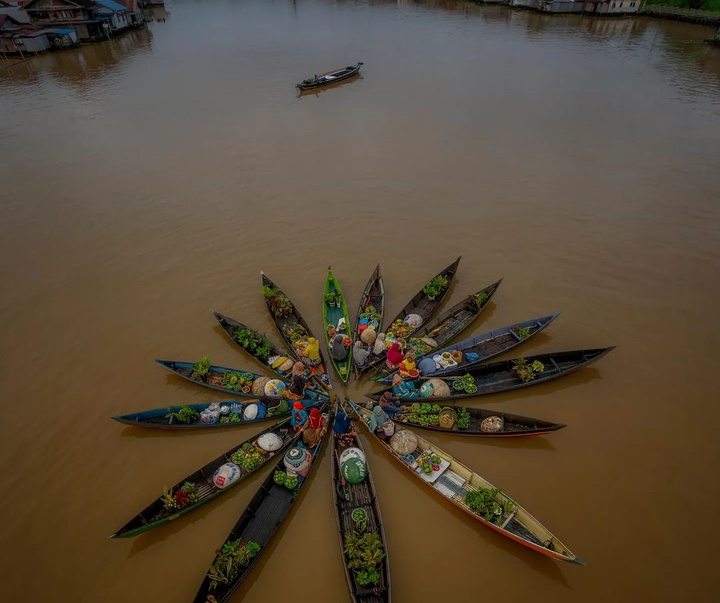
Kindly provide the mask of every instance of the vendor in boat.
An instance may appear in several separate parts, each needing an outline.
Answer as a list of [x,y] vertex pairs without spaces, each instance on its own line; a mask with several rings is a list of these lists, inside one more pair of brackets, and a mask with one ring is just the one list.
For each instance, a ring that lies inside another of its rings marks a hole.
[[382,426],[387,423],[390,419],[383,409],[379,405],[374,407],[370,418],[368,421],[368,427],[371,432],[380,439],[384,441],[389,439]]
[[348,446],[352,445],[355,436],[355,432],[350,417],[342,410],[340,410],[336,413],[333,428],[333,432],[339,443],[343,446]]
[[320,356],[319,343],[316,338],[310,337],[307,344],[302,352],[303,356],[302,360],[304,364],[310,367],[317,367],[321,362]]
[[331,349],[331,353],[333,358],[336,362],[340,362],[344,361],[347,357],[350,349],[343,344],[343,340],[346,339],[346,336],[338,332],[334,337],[332,341]]
[[410,371],[416,370],[416,362],[415,364],[416,357],[413,351],[408,351],[404,359],[401,363],[398,370],[400,376],[405,377],[410,376]]
[[400,366],[404,359],[404,356],[401,350],[399,342],[394,342],[390,348],[387,352],[386,359],[386,365],[389,370],[397,370]]
[[394,418],[395,414],[399,412],[405,411],[410,409],[410,407],[406,405],[396,405],[394,400],[390,391],[385,391],[380,398],[378,402],[379,405],[389,418]]
[[401,398],[418,397],[419,394],[413,381],[404,381],[399,374],[394,374],[392,381],[392,392],[396,397]]
[[291,426],[297,433],[301,430],[308,419],[308,414],[304,406],[301,401],[297,401],[293,403],[293,410],[291,416]]
[[320,441],[326,432],[327,428],[326,420],[316,407],[313,407],[306,423],[302,429],[303,435],[303,443],[309,448],[315,447]]
[[386,353],[385,338],[385,333],[378,333],[375,341],[373,347],[373,354],[378,357],[380,357]]
[[367,363],[370,355],[370,351],[366,349],[363,345],[362,341],[359,340],[355,342],[353,349],[353,359],[358,368],[363,368]]
[[283,393],[288,398],[294,400],[301,400],[304,396],[305,389],[307,382],[310,377],[306,368],[303,362],[298,361],[294,363],[292,370],[292,375],[290,387],[285,389]]

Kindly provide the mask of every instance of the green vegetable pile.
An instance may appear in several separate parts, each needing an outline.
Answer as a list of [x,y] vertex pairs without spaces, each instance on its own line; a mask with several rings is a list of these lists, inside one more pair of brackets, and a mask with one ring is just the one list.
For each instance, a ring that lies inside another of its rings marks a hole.
[[367,532],[361,535],[361,531],[344,532],[344,552],[348,560],[348,567],[354,570],[356,583],[361,586],[376,584],[381,579],[377,567],[385,557],[384,546],[378,532]]
[[530,334],[530,329],[528,328],[521,328],[517,325],[513,327],[512,326],[512,331],[522,340],[526,339]]
[[273,478],[274,482],[279,485],[284,485],[286,480],[287,474],[281,471],[275,471]]
[[478,293],[474,295],[474,301],[477,307],[480,308],[485,304],[488,298],[489,297],[487,293],[483,291]]
[[297,487],[298,483],[298,477],[294,475],[288,475],[285,480],[285,484],[284,484],[288,489],[293,490]]
[[231,458],[232,462],[240,466],[248,472],[253,470],[259,466],[264,462],[265,458],[256,447],[246,442],[241,448],[234,452]]
[[226,542],[220,549],[216,551],[216,557],[207,575],[211,582],[209,587],[212,591],[220,584],[230,584],[239,574],[242,568],[248,566],[250,562],[261,551],[261,546],[255,542],[238,539],[238,540]]
[[189,406],[182,406],[179,411],[174,411],[173,407],[168,407],[168,413],[164,416],[167,418],[174,418],[181,423],[186,424],[195,424],[199,418],[199,413]]
[[439,426],[439,414],[423,413],[396,413],[396,419],[403,422],[410,423],[422,426]]
[[497,525],[502,524],[503,515],[509,512],[515,507],[511,501],[504,498],[497,498],[503,493],[498,489],[480,488],[478,492],[471,491],[466,494],[465,499],[465,503],[473,512],[482,517],[487,521],[492,521]]
[[233,334],[233,339],[242,347],[255,357],[262,362],[266,362],[273,350],[274,346],[265,336],[252,329],[246,328],[238,328]]
[[512,370],[516,372],[521,381],[526,382],[534,380],[545,368],[543,363],[537,360],[528,365],[527,360],[521,356],[514,360]]
[[360,315],[360,318],[364,318],[368,320],[368,324],[374,323],[379,324],[380,318],[380,314],[377,312],[375,307],[369,304],[365,309]]
[[193,364],[192,368],[192,372],[191,379],[197,380],[206,381],[208,375],[212,366],[210,358],[206,355],[201,358],[200,360]]
[[458,415],[457,422],[458,428],[463,430],[468,428],[470,424],[470,418],[471,418],[469,410],[466,408],[460,408],[458,411]]
[[396,340],[401,338],[405,338],[411,334],[415,329],[407,323],[401,319],[397,319],[387,330],[387,335]]

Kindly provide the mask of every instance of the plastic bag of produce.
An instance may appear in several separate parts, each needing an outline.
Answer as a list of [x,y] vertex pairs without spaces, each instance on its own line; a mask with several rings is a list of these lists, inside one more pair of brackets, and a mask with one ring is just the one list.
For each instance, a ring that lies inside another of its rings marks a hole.
[[271,452],[276,451],[282,448],[283,442],[282,438],[278,434],[274,433],[265,433],[258,438],[256,443],[258,447],[267,452]]
[[240,478],[241,474],[240,468],[234,463],[229,462],[220,466],[213,474],[213,482],[216,487],[220,489],[225,489]]
[[409,314],[404,318],[404,322],[406,323],[414,329],[418,328],[423,325],[423,320],[421,316],[417,314]]
[[243,413],[243,419],[246,420],[251,421],[256,419],[258,414],[258,408],[257,404],[252,403],[245,406]]
[[214,424],[218,422],[220,417],[220,412],[211,410],[209,408],[200,412],[200,419],[201,423],[208,424]]

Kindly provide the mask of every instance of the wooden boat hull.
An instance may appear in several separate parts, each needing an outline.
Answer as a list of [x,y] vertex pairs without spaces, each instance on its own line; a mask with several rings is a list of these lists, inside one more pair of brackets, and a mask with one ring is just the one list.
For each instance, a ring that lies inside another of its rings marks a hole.
[[358,74],[363,63],[359,61],[359,63],[341,69],[328,72],[317,76],[317,81],[304,80],[304,81],[295,85],[301,91],[305,91],[315,89],[348,79]]
[[[324,442],[332,431],[332,412],[328,419],[328,428],[326,434],[311,451],[312,461],[307,476],[298,478],[298,485],[293,491],[275,483],[273,478],[275,471],[285,471],[282,457],[264,481],[244,511],[224,542],[240,539],[256,542],[261,548],[259,552],[241,572],[230,583],[214,589],[210,589],[211,581],[206,575],[194,599],[195,603],[207,603],[211,594],[217,603],[225,603],[249,575],[294,505],[303,487],[307,482],[317,464]],[[329,405],[320,409],[322,413],[328,411]]]
[[[431,354],[435,356],[446,352],[459,351],[464,355],[460,364],[449,368],[437,367],[433,372],[424,372],[423,377],[440,377],[466,371],[481,365],[491,358],[508,351],[523,343],[542,331],[554,320],[558,317],[560,313],[533,319],[507,326],[466,339],[456,344],[434,349]],[[479,358],[472,362],[467,359],[467,353],[475,353]],[[381,383],[391,383],[392,375],[377,380]],[[517,336],[517,331],[524,333],[524,337]]]
[[[438,378],[447,383],[450,390],[450,396],[435,396],[425,399],[431,402],[437,402],[443,400],[454,400],[518,389],[546,382],[571,373],[598,360],[610,352],[614,347],[586,350],[578,350],[532,356],[527,358],[528,365],[537,360],[541,362],[547,367],[533,380],[524,383],[513,370],[513,360],[498,362],[481,366],[468,372],[472,376],[476,391],[469,392],[453,389],[453,383],[461,376],[453,376]],[[392,391],[392,386],[366,396],[377,401],[385,391]],[[398,396],[403,399],[416,399],[412,397]]]
[[[298,325],[304,329],[309,337],[314,337],[314,336],[308,324],[300,314],[296,306],[292,304],[293,308],[292,313],[289,317],[283,318],[274,316],[268,297],[264,299],[270,316],[286,346],[297,361],[302,359],[292,341],[283,331],[284,328],[292,328]],[[327,366],[323,356],[322,351],[320,351],[320,364],[314,367],[308,367],[312,372],[314,381],[323,389],[331,389],[330,379],[325,367]],[[265,273],[261,271],[261,282],[263,287],[267,287],[276,290],[279,294],[286,295]],[[318,343],[322,340],[318,338]]]
[[[194,363],[190,362],[156,359],[155,361],[161,366],[167,370],[193,383],[229,394],[249,398],[257,399],[261,396],[245,392],[240,392],[228,389],[222,385],[222,377],[227,371],[239,373],[250,373],[254,380],[265,376],[258,374],[247,371],[214,365],[211,367],[207,382],[199,381],[191,377],[193,371],[192,368]],[[312,399],[328,399],[328,395],[313,389],[307,388],[305,391],[305,397]],[[288,388],[289,386],[288,381],[283,381]]]
[[[456,420],[450,429],[442,427],[437,423],[420,423],[417,419],[424,416],[429,418],[437,412],[423,413],[418,413],[411,411],[397,413],[393,419],[397,422],[408,427],[461,435],[494,438],[525,437],[529,436],[546,435],[565,427],[567,425],[513,414],[479,408],[468,408],[446,404],[441,404],[440,409],[451,409],[457,413],[465,412],[469,413],[470,420],[467,428],[461,429]],[[495,432],[482,430],[481,426],[482,422],[491,417],[499,417],[502,423],[502,430]]]
[[[173,417],[168,417],[169,411],[179,412],[182,406],[174,406],[143,411],[111,417],[121,424],[146,428],[169,430],[188,430],[229,427],[247,425],[264,421],[282,418],[291,415],[290,401],[287,402],[288,410],[280,412],[269,411],[265,417],[248,420],[242,419],[237,421],[219,422],[211,424],[203,423],[198,419],[196,423],[188,424],[182,423]],[[306,398],[301,401],[307,410],[324,402],[325,398],[312,399]],[[209,407],[211,403],[191,404],[186,405],[199,413]],[[243,405],[251,404],[255,401],[244,402],[236,400],[219,402],[220,406],[231,406],[239,403]]]
[[[418,447],[412,455],[414,459],[423,451],[427,450],[439,456],[445,466],[440,476],[434,483],[430,483],[406,460],[395,452],[387,443],[373,434],[387,452],[408,471],[432,490],[476,520],[499,533],[541,554],[558,560],[583,564],[585,563],[573,553],[537,520],[515,501],[503,492],[499,492],[496,499],[511,503],[514,507],[512,511],[502,514],[502,525],[497,525],[474,512],[465,504],[464,495],[471,491],[477,492],[480,488],[495,489],[493,485],[443,450],[427,441],[412,430],[407,430],[415,433],[418,440]],[[370,411],[349,402],[357,415],[367,427],[363,417],[369,417]],[[396,430],[408,428],[396,423]],[[445,477],[445,483],[440,482]]]
[[[379,316],[376,332],[380,334],[382,327],[382,321],[384,313],[384,302],[385,296],[384,285],[380,270],[380,266],[377,265],[363,292],[358,308],[354,328],[353,344],[360,339],[361,332],[360,327],[361,314],[363,314],[370,305],[374,308]],[[359,367],[353,361],[353,366],[356,376],[360,375]]]
[[[422,317],[423,325],[432,315],[435,312],[449,292],[461,258],[460,256],[451,264],[435,276],[434,278],[441,276],[447,279],[448,283],[441,293],[431,300],[427,296],[422,289],[415,295],[393,319],[387,329],[397,320],[402,320],[410,314],[416,314]],[[371,357],[368,363],[363,367],[359,369],[359,373],[363,373],[381,366],[385,361],[385,352],[381,356]],[[416,329],[407,335],[406,339],[413,336]]]
[[[341,553],[351,597],[355,603],[363,603],[368,600],[365,596],[372,596],[375,603],[389,603],[391,599],[391,582],[385,532],[371,472],[368,465],[368,472],[366,478],[358,484],[343,483],[339,465],[339,458],[342,451],[350,447],[363,449],[360,439],[356,435],[348,446],[342,446],[334,434],[331,439],[333,449],[330,461],[334,505]],[[354,531],[355,525],[351,515],[354,508],[363,508],[368,515],[367,531],[378,531],[385,548],[385,555],[379,570],[380,580],[374,587],[364,587],[356,583],[354,573],[347,565],[347,559],[344,553],[345,542],[344,533]],[[371,593],[364,592],[371,589]]]
[[[290,425],[290,419],[286,418],[271,427],[266,429],[234,447],[193,473],[181,480],[169,490],[174,493],[184,484],[188,482],[195,485],[200,498],[196,503],[170,513],[165,510],[162,497],[158,498],[111,536],[117,538],[133,537],[174,520],[193,511],[228,491],[268,464],[272,458],[284,451],[294,439]],[[221,466],[231,460],[233,454],[245,444],[254,442],[257,438],[266,433],[274,433],[283,438],[283,447],[277,451],[269,454],[263,463],[252,469],[242,469],[243,473],[237,481],[222,489],[216,487],[213,482],[213,473]]]
[[[435,354],[436,347],[423,352],[420,343],[416,341],[424,337],[433,339],[438,347],[449,342],[469,327],[479,316],[492,299],[503,280],[502,279],[469,296],[451,308],[431,323],[424,325],[416,331],[406,346],[405,352],[414,351],[417,361],[426,355]],[[375,375],[370,379],[384,382],[388,378],[391,382],[393,375],[398,371],[391,371],[382,363],[376,370]],[[477,295],[485,296],[483,300],[479,305],[475,301]]]
[[347,383],[351,374],[352,358],[352,345],[348,351],[348,355],[343,361],[336,361],[333,356],[332,351],[332,340],[330,340],[328,330],[330,326],[336,327],[341,319],[344,319],[345,325],[345,335],[350,338],[350,330],[351,328],[346,303],[340,286],[329,266],[324,289],[324,296],[333,293],[339,296],[339,305],[332,307],[323,299],[323,323],[325,335],[325,342],[328,349],[328,353],[336,373],[343,383]]
[[[289,376],[292,372],[292,368],[282,369],[283,363],[281,363],[281,358],[294,359],[292,355],[284,350],[279,346],[270,341],[262,334],[248,326],[218,312],[212,311],[214,317],[229,339],[242,351],[252,357],[266,368],[276,373],[284,378]],[[266,340],[272,347],[268,355],[265,359],[257,354],[252,352],[237,341],[235,335],[242,329],[247,329],[253,332],[260,339]]]

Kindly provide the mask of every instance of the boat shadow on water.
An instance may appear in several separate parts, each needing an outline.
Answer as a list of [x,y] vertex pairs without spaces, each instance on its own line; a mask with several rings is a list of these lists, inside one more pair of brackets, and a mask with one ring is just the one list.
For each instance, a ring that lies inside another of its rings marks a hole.
[[[432,437],[442,432],[433,432],[417,429],[415,430],[422,435],[426,439],[439,446],[445,446],[447,442],[451,442],[461,444],[472,442],[473,445],[477,444],[485,446],[492,446],[500,448],[513,449],[542,450],[556,451],[548,437],[537,435],[521,437],[475,437],[453,433],[442,434],[442,440]],[[407,426],[412,429],[414,426]]]
[[342,87],[356,82],[365,78],[360,74],[357,75],[334,83],[325,85],[320,87],[307,90],[297,90],[296,98],[300,99],[305,97],[314,96],[318,96],[324,92]]

